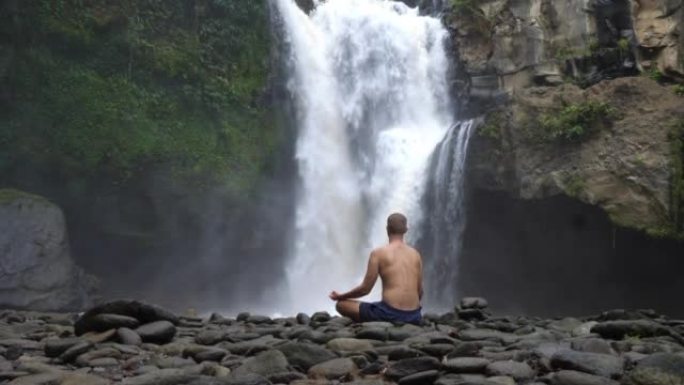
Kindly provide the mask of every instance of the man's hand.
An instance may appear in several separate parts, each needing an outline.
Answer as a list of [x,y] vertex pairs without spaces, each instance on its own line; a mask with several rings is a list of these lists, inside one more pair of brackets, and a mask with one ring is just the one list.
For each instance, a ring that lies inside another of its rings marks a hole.
[[329,294],[329,298],[334,301],[338,301],[342,299],[340,294],[338,292],[334,291],[333,291]]

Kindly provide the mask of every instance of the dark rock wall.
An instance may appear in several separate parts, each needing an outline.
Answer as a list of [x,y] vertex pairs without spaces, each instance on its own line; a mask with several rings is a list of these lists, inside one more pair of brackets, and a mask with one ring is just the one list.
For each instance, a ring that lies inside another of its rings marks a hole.
[[513,198],[506,193],[477,190],[471,192],[468,208],[468,220],[460,262],[459,286],[462,294],[485,295],[496,312],[506,312],[553,316],[571,313],[578,314],[589,314],[605,308],[653,308],[674,316],[684,314],[679,296],[684,290],[684,281],[680,279],[684,266],[684,242],[651,238],[642,233],[614,226],[601,209],[561,196],[537,200],[522,200]]

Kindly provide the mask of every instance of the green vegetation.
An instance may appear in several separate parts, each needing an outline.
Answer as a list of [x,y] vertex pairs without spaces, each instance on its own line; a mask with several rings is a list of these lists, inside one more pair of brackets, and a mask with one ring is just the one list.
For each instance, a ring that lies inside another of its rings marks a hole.
[[565,191],[569,196],[577,198],[582,194],[582,192],[586,190],[586,182],[581,176],[577,175],[571,175],[566,177],[563,184],[563,187]]
[[656,67],[654,66],[649,69],[649,70],[645,72],[646,77],[647,76],[651,79],[658,82],[662,82],[665,78],[664,74]]
[[575,142],[585,139],[607,124],[616,117],[615,109],[603,102],[586,101],[581,103],[573,104],[565,107],[559,111],[552,113],[543,114],[537,121],[540,131],[537,135],[539,139],[546,141]]
[[44,198],[37,195],[30,194],[25,192],[13,189],[0,189],[0,204],[10,203],[17,199],[22,198],[27,198],[40,201],[45,201]]
[[477,131],[480,136],[494,140],[499,140],[501,137],[501,131],[502,127],[505,123],[505,117],[503,113],[499,111],[495,111],[497,112],[490,113],[486,118],[483,124],[479,127]]
[[684,84],[678,84],[674,86],[673,87],[673,91],[675,94],[676,95],[680,96],[684,96]]
[[276,139],[271,118],[258,99],[267,77],[270,40],[265,2],[249,0],[165,1],[153,0],[110,2],[103,0],[28,0],[5,6],[0,24],[0,51],[10,52],[5,81],[0,84],[0,175],[7,176],[26,168],[57,175],[68,183],[91,185],[105,180],[118,184],[161,167],[170,171],[178,181],[196,188],[219,184],[236,196],[246,195],[263,169]]

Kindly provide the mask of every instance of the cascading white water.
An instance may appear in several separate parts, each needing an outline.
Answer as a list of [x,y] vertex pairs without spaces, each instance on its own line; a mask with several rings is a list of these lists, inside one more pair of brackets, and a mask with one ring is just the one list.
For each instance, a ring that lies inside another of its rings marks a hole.
[[471,120],[456,124],[449,131],[445,139],[436,150],[433,159],[427,209],[429,219],[427,225],[428,230],[421,242],[424,247],[424,252],[429,259],[425,264],[425,275],[430,278],[426,283],[426,292],[430,294],[426,299],[427,305],[434,309],[446,310],[452,307],[457,297],[456,283],[458,275],[458,258],[460,251],[465,224],[464,184],[464,176],[468,145],[475,122]]
[[276,0],[286,33],[285,40],[289,47],[290,90],[295,98],[298,112],[298,135],[296,153],[301,181],[297,204],[294,248],[287,269],[288,296],[294,302],[282,310],[314,311],[333,307],[326,295],[333,289],[345,290],[360,282],[369,250],[387,241],[384,228],[387,215],[396,211],[407,213],[410,224],[409,240],[416,240],[423,216],[420,202],[426,190],[429,158],[451,126],[450,104],[446,78],[449,67],[443,43],[447,33],[438,19],[423,16],[402,3],[384,0],[330,0],[318,3],[311,15],[304,14],[292,0]]

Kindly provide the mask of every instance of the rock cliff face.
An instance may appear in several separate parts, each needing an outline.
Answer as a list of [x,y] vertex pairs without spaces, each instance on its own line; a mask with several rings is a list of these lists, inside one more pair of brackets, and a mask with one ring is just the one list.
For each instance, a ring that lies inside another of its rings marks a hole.
[[[505,92],[510,92],[536,84],[558,84],[563,81],[563,75],[572,70],[579,58],[589,55],[597,47],[596,22],[589,0],[552,1],[548,0],[487,0],[471,1],[459,0],[451,3],[446,9],[444,21],[451,30],[459,60],[470,77],[469,87],[471,97],[488,97]],[[641,0],[631,2],[635,30],[644,69],[679,78],[684,77],[684,35],[682,31],[684,13],[681,0]]]
[[87,275],[75,265],[70,255],[64,217],[61,210],[55,205],[40,197],[12,190],[0,190],[0,307],[39,310],[79,310],[92,305],[92,297],[96,284],[95,279]]
[[[632,2],[632,13],[644,76],[604,80],[586,89],[580,77],[597,50],[596,23],[591,5],[588,1],[509,0],[487,1],[453,1],[445,13],[444,20],[452,32],[457,60],[466,74],[463,86],[467,91],[470,111],[486,115],[485,122],[473,144],[469,183],[473,188],[506,191],[521,199],[537,199],[564,194],[604,209],[615,224],[648,231],[652,235],[682,237],[681,208],[681,148],[677,148],[684,116],[684,99],[674,83],[684,78],[683,6],[681,1],[656,0]],[[573,138],[573,132],[551,134],[554,115],[556,126],[566,124],[566,131],[579,130],[581,138]],[[594,122],[582,115],[598,106],[605,109],[594,113],[611,116]]]

